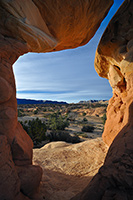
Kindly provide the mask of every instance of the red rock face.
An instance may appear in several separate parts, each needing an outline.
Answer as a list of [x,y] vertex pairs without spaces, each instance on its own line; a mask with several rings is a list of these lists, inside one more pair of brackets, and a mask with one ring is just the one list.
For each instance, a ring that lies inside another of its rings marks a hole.
[[125,1],[119,10],[113,18],[104,33],[97,49],[95,60],[95,68],[99,75],[108,79],[113,90],[113,97],[110,99],[109,104],[107,111],[107,119],[103,135],[103,139],[109,146],[116,136],[128,122],[129,107],[132,102],[133,98],[133,44],[133,22],[132,17],[133,1]]
[[82,193],[79,194],[75,197],[70,200],[90,200],[94,199],[97,200],[113,200],[111,199],[119,200],[123,199],[121,200],[133,199],[133,170],[132,172],[133,164],[133,159],[132,157],[133,147],[132,143],[133,139],[133,123],[132,125],[133,119],[133,103],[132,103],[129,108],[128,119],[129,119],[127,125],[123,127],[123,128],[116,137],[110,147],[106,157],[105,160],[104,164],[100,169],[98,173],[94,176],[92,180]]
[[[27,200],[32,198],[39,200],[39,198],[36,194],[41,178],[42,172],[40,168],[32,166],[32,149],[33,145],[31,139],[22,128],[17,119],[17,111],[16,90],[14,77],[12,69],[12,65],[18,58],[21,55],[28,52],[45,52],[77,47],[86,43],[92,38],[107,13],[113,2],[113,0],[106,1],[106,0],[87,1],[81,0],[74,0],[70,1],[60,0],[56,1],[52,0],[22,0],[24,1],[16,0],[1,0],[0,3],[0,75],[0,127],[1,147],[0,154],[3,158],[0,160],[2,183],[0,189],[0,199],[13,200]],[[34,178],[32,183],[29,179],[33,176]],[[10,167],[5,165],[10,161]],[[8,175],[8,180],[3,178]],[[2,166],[6,166],[3,171]],[[27,177],[23,175],[27,173]],[[7,187],[9,192],[7,194]]]
[[96,54],[95,63],[95,67],[99,75],[109,79],[109,81],[113,89],[113,96],[110,100],[107,112],[107,121],[105,125],[105,130],[103,136],[104,141],[110,146],[109,150],[106,157],[103,165],[83,192],[79,194],[71,200],[93,200],[91,199],[100,200],[128,200],[133,199],[133,56],[133,42],[132,44],[133,36],[133,18],[132,20],[133,0],[126,0],[114,17],[111,21],[103,35],[98,47]]

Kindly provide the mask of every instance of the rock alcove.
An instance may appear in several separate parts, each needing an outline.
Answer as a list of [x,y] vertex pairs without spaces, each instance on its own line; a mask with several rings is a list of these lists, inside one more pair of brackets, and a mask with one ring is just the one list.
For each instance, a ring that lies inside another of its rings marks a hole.
[[[26,0],[22,1],[18,0],[1,0],[0,3],[0,58],[0,141],[0,178],[0,199],[13,200],[18,200],[39,199],[38,193],[38,188],[42,174],[41,167],[32,165],[32,141],[17,121],[17,108],[15,83],[12,66],[19,56],[29,52],[48,52],[77,47],[86,44],[92,38],[114,1],[98,0],[94,1],[74,0],[70,1],[60,0],[56,1],[50,0]],[[122,199],[133,199],[133,171],[132,173],[133,164],[132,155],[133,147],[132,143],[133,139],[132,131],[133,133],[133,105],[132,101],[133,97],[133,66],[132,62],[133,46],[133,22],[132,18],[133,0],[126,0],[111,21],[102,37],[96,52],[95,67],[99,75],[103,77],[108,78],[113,89],[113,96],[109,103],[107,114],[108,119],[106,123],[103,139],[110,147],[103,166],[82,193],[78,194],[73,200],[86,200],[93,199],[97,200]]]

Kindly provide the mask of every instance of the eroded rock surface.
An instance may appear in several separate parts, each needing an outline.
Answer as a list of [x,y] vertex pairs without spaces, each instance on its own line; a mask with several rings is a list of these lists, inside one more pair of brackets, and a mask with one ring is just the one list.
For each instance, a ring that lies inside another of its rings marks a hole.
[[[102,21],[108,12],[114,0],[98,0],[94,1],[86,0],[73,0],[69,1],[63,0],[22,0],[24,1],[16,0],[0,0],[0,135],[4,135],[7,137],[7,141],[11,148],[13,164],[11,168],[16,169],[16,167],[28,166],[32,164],[32,149],[33,145],[31,139],[26,134],[20,125],[17,121],[17,106],[15,82],[12,67],[13,63],[17,60],[19,56],[29,52],[45,52],[77,47],[86,43],[92,38]],[[26,195],[20,193],[18,198],[14,196],[15,200],[27,199],[27,197],[31,198],[32,194],[29,192],[22,192]],[[7,192],[3,188],[2,193],[2,199],[13,199],[13,194],[8,196]],[[29,190],[32,191],[35,185],[29,184]],[[7,183],[9,191],[14,186]],[[18,178],[18,171],[11,175]],[[39,178],[41,175],[41,170],[37,170]],[[33,174],[37,172],[33,166],[33,170]],[[18,183],[22,179],[19,175]],[[29,182],[28,178],[23,181],[25,182]],[[36,200],[40,200],[37,196]],[[36,187],[38,187],[37,183]],[[18,190],[20,190],[20,186]]]
[[79,194],[70,200],[93,200],[91,199],[100,200],[113,200],[111,199],[118,200],[129,200],[133,199],[133,147],[132,143],[133,139],[133,123],[132,125],[133,119],[133,103],[132,103],[129,108],[128,122],[127,124],[120,132],[114,140],[110,147],[106,157],[103,165],[100,169],[98,173],[95,175],[87,187]]
[[93,200],[91,199],[100,200],[128,200],[133,199],[133,56],[133,51],[132,40],[133,36],[132,32],[133,24],[132,12],[133,8],[133,0],[126,0],[121,7],[114,17],[111,21],[102,37],[96,53],[95,67],[100,76],[108,78],[111,85],[113,89],[113,96],[110,101],[107,112],[107,120],[103,137],[104,141],[109,145],[111,145],[109,149],[103,165],[98,172],[93,178],[89,184],[84,190],[83,192],[71,199],[74,200]]
[[20,191],[20,180],[18,176],[18,174],[16,168],[12,159],[12,155],[10,145],[8,142],[7,137],[3,135],[0,135],[0,199],[2,200],[6,199],[7,200],[27,200],[30,198],[26,198]]
[[42,176],[42,170],[40,166],[32,165],[27,165],[25,166],[18,166],[16,167],[18,174],[18,176],[20,180],[20,189],[24,195],[25,195],[31,198],[31,199],[36,197],[37,200],[37,195],[40,183]]
[[70,1],[62,0],[25,0],[22,1],[18,0],[11,0],[13,1],[5,0],[1,0],[0,4],[1,6],[1,10],[0,12],[2,29],[1,30],[2,35],[6,35],[26,43],[28,47],[28,51],[37,52],[44,52],[56,50],[60,50],[68,48],[73,48],[82,45],[86,44],[93,36],[100,25],[100,24],[108,12],[114,0],[105,1],[107,0],[98,0],[94,1],[86,0],[88,1],[80,0],[74,0]]
[[103,139],[109,146],[116,136],[121,130],[128,122],[129,107],[133,100],[133,19],[132,15],[133,5],[133,0],[126,0],[123,4],[119,10],[112,19],[104,33],[97,49],[95,60],[95,68],[99,75],[103,77],[108,79],[113,90],[113,97],[110,99],[109,104],[107,111],[107,120],[105,125],[105,129],[103,135]]
[[34,149],[34,158],[33,156],[34,163],[39,165],[42,167],[43,171],[42,184],[41,182],[40,191],[41,195],[45,197],[46,200],[69,200],[79,192],[83,190],[87,185],[95,174],[96,174],[99,168],[103,164],[108,147],[102,140],[102,138],[95,139],[76,144],[69,144],[65,142],[52,142],[46,145],[40,149]]

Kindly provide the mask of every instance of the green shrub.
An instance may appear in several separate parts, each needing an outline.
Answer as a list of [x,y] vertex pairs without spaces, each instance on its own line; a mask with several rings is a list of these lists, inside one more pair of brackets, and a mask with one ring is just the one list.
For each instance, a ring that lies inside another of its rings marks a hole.
[[86,116],[86,113],[84,112],[81,114],[84,116]]
[[22,112],[25,112],[21,109],[18,109],[18,117],[22,117],[26,115]]
[[90,105],[87,105],[87,109],[90,109]]
[[101,117],[103,121],[103,124],[105,124],[106,120],[107,120],[106,113]]
[[35,120],[34,118],[31,122],[30,120],[26,125],[26,123],[22,123],[21,121],[21,123],[24,129],[28,134],[30,136],[34,143],[38,143],[46,139],[46,134],[45,136],[47,128],[45,124],[46,123],[41,122],[41,120],[37,118]]
[[36,110],[32,113],[37,114],[38,114],[38,110]]
[[50,115],[48,123],[50,125],[48,126],[50,130],[63,130],[70,125],[69,124],[69,123],[67,119],[62,117],[60,113],[58,112],[56,113],[55,113],[51,115]]
[[94,130],[94,126],[92,125],[85,125],[87,126],[83,126],[82,131],[83,132],[93,132]]
[[86,123],[88,120],[86,118],[82,118],[84,119],[81,121]]
[[55,141],[64,141],[70,143],[77,143],[81,142],[80,138],[76,135],[73,136],[68,133],[69,132],[61,131],[51,131],[48,136],[48,137],[50,140],[50,142]]

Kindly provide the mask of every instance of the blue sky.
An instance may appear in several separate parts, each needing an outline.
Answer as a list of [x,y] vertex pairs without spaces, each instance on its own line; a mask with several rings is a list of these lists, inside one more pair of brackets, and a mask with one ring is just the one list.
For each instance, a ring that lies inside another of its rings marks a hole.
[[89,43],[84,46],[74,49],[61,51],[57,52],[47,53],[30,53],[26,54],[18,59],[13,68],[15,74],[17,91],[17,98],[38,99],[45,100],[49,100],[66,101],[70,103],[75,102],[79,102],[80,100],[101,99],[107,99],[111,98],[112,94],[112,90],[107,80],[102,78],[98,76],[94,68],[94,64],[95,52],[100,39],[106,27],[110,20],[124,0],[115,0],[113,5],[108,15],[102,23],[95,35]]

